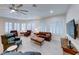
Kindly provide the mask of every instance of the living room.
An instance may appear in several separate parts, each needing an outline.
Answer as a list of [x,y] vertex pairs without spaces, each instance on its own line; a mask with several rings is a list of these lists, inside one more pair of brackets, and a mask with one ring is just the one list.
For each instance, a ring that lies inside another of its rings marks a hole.
[[[0,28],[1,26],[0,32],[0,36],[4,35],[8,35],[12,32],[17,37],[13,37],[17,40],[19,40],[19,43],[18,43],[14,44],[14,43],[9,46],[5,47],[5,41],[2,45],[2,36],[0,40],[1,41],[0,44],[0,48],[1,46],[0,53],[2,54],[6,54],[4,55],[8,54],[10,55],[11,53],[10,52],[18,52],[20,53],[19,54],[24,53],[27,55],[27,54],[32,53],[38,53],[35,55],[39,54],[46,55],[64,55],[68,53],[69,54],[78,54],[79,47],[78,46],[78,39],[77,37],[75,41],[72,37],[70,37],[67,32],[67,23],[70,23],[68,22],[74,19],[77,24],[79,24],[78,21],[79,20],[78,13],[79,13],[78,9],[79,5],[75,5],[63,4],[9,4],[5,5],[7,4],[4,4],[0,5]],[[72,41],[69,42],[72,42],[75,47],[77,51],[74,51],[72,49],[67,50],[68,51],[63,50],[62,45],[63,45],[65,44],[61,44],[61,39],[65,38],[63,39],[67,38]],[[12,46],[16,48],[9,52],[9,53],[5,51],[10,50]],[[16,31],[17,35],[15,33]],[[16,50],[18,51],[13,51]],[[66,53],[63,52],[65,51]],[[4,47],[3,45],[4,43]],[[73,51],[69,51],[71,50]],[[28,51],[29,53],[27,53]],[[18,54],[18,53],[15,53],[17,54]],[[10,41],[10,38],[9,39]],[[19,47],[18,45],[19,44]]]

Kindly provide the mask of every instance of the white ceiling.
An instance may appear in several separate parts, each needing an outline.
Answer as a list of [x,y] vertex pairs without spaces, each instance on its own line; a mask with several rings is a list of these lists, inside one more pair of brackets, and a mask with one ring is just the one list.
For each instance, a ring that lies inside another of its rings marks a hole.
[[[31,6],[33,5],[31,4],[24,4],[20,9],[28,10],[30,11],[25,14],[27,15],[24,15],[20,13],[16,12],[17,13],[10,13],[11,10],[9,8],[10,5],[8,4],[0,4],[0,17],[5,17],[17,19],[37,19],[42,18],[47,16],[56,15],[65,14],[69,8],[70,5],[66,4],[37,4],[37,6],[36,8]],[[50,10],[53,10],[55,12],[52,14],[50,14]]]

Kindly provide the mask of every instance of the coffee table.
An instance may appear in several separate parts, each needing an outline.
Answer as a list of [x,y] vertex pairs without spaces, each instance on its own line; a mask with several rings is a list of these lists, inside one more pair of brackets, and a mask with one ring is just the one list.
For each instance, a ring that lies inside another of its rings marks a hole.
[[38,37],[36,36],[32,36],[31,39],[33,41],[37,44],[39,44],[41,46],[44,40],[44,38]]

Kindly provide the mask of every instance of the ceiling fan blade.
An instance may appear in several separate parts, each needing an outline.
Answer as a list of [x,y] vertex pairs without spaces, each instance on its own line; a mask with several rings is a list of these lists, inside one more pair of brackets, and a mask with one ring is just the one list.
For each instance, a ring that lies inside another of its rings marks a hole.
[[32,5],[33,7],[37,7],[37,5],[35,4]]
[[22,15],[26,15],[26,14],[20,11],[17,12],[24,14]]
[[20,4],[16,7],[18,8],[23,6],[23,4]]
[[9,9],[14,9],[15,5],[16,4],[11,4],[9,7]]
[[15,4],[12,4],[12,7],[15,7]]
[[20,10],[18,11],[28,12],[28,10]]
[[9,7],[9,9],[14,9],[11,7]]

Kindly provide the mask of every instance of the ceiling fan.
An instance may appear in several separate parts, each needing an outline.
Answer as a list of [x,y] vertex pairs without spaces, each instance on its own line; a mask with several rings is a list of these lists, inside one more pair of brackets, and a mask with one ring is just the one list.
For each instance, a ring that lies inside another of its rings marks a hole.
[[[9,7],[9,8],[11,11],[11,13],[16,12],[23,13],[21,14],[27,15],[25,14],[30,11],[27,10],[24,10],[20,8],[23,7],[23,4],[11,4]],[[34,4],[31,6],[36,8],[37,6],[38,5]]]
[[20,8],[23,7],[23,4],[11,4],[9,8],[13,14],[13,12],[18,12],[24,14],[25,16],[27,11],[28,13],[28,10],[24,10]]

